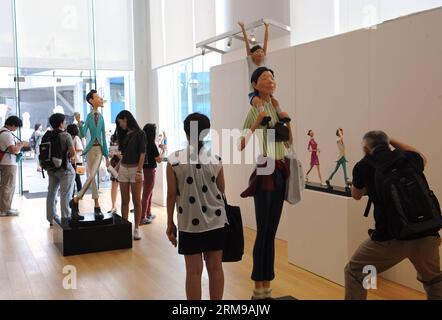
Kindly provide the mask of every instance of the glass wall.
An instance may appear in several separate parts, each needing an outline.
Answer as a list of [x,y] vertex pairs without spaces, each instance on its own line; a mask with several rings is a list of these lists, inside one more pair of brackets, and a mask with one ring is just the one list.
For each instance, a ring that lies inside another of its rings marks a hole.
[[[84,98],[89,90],[96,89],[105,99],[103,114],[109,135],[115,127],[114,121],[117,113],[124,109],[134,109],[133,74],[133,37],[132,0],[1,0],[0,5],[0,126],[4,119],[13,114],[21,117],[25,124],[20,133],[22,139],[29,140],[37,124],[41,124],[44,129],[48,127],[48,119],[51,114],[58,112],[66,114],[69,124],[74,121],[74,112],[79,112],[83,120],[91,110]],[[27,152],[21,170],[21,192],[45,192],[48,184],[37,171],[37,163],[34,152]]]
[[221,63],[221,58],[219,54],[215,53],[211,53],[206,55],[197,57],[183,62],[157,69],[158,83],[159,111],[160,115],[159,128],[160,132],[166,132],[168,139],[168,150],[171,151],[182,149],[186,144],[186,137],[183,130],[183,121],[190,113],[197,112],[204,114],[211,118],[210,95],[210,68]]

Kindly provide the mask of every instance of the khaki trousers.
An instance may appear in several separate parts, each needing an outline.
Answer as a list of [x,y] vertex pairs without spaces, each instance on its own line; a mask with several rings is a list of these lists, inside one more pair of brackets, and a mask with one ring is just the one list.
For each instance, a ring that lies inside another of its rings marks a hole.
[[88,174],[89,174],[88,178],[84,184],[82,188],[77,195],[79,199],[82,199],[89,188],[92,187],[92,199],[99,199],[98,188],[97,189],[96,177],[101,164],[102,159],[103,155],[102,153],[101,146],[95,146],[88,152],[87,166]]
[[17,166],[11,165],[0,165],[0,212],[6,212],[11,209],[14,193],[15,195],[16,182],[17,170]]
[[363,273],[363,269],[367,266],[374,266],[377,270],[378,275],[393,267],[406,259],[410,260],[414,266],[417,272],[417,278],[423,285],[429,300],[442,300],[442,273],[440,267],[440,259],[439,248],[442,240],[438,237],[428,237],[410,241],[403,241],[395,240],[384,242],[375,242],[370,239],[365,242],[358,248],[345,269],[345,296],[346,300],[366,300],[368,291],[364,289],[363,282],[367,275]]

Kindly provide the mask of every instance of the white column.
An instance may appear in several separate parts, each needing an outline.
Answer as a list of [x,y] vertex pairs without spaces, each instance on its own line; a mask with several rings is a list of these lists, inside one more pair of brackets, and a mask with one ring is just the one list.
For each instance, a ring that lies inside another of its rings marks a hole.
[[151,44],[150,19],[149,2],[144,0],[133,0],[133,21],[134,43],[134,55],[135,101],[134,112],[139,125],[143,126],[147,123],[158,123],[159,117],[157,99],[157,93],[154,89],[155,83],[155,71],[152,70],[151,57]]

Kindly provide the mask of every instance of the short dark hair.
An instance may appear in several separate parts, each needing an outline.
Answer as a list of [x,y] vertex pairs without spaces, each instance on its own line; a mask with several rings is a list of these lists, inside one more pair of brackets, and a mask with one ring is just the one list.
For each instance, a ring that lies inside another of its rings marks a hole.
[[374,150],[380,147],[389,147],[390,141],[389,137],[388,136],[385,132],[381,131],[371,131],[367,133],[363,136],[363,141],[365,141],[366,147],[370,149],[370,150]]
[[339,136],[340,132],[344,133],[342,132],[344,132],[342,128],[338,128],[340,129],[337,129],[336,134],[336,136]]
[[19,117],[15,116],[10,116],[5,122],[5,126],[14,126],[18,128],[21,128],[23,126],[23,122],[22,121]]
[[262,46],[260,45],[256,45],[254,46],[250,49],[251,54],[252,53],[254,53],[259,50],[264,50]]
[[35,124],[34,129],[34,131],[37,131],[42,125],[40,123],[36,123],[38,124]]
[[93,100],[94,96],[94,94],[95,94],[99,93],[97,91],[93,89],[94,90],[92,90],[86,95],[86,99],[87,103],[88,103],[91,105],[93,104],[89,101],[92,100]]
[[59,113],[55,113],[57,114],[53,114],[49,119],[49,122],[52,128],[53,129],[55,130],[59,128],[61,124],[65,121],[65,115]]
[[201,133],[205,131],[206,132],[210,129],[211,125],[210,119],[205,115],[200,113],[193,113],[188,116],[184,121],[184,130],[187,136],[190,138],[191,130],[191,126],[192,122],[197,122],[198,126],[198,148],[200,151],[204,144],[203,142],[199,140],[201,138]]
[[256,69],[252,75],[251,79],[251,83],[257,83],[261,75],[265,72],[270,72],[273,76],[274,78],[274,72],[273,70],[266,67],[260,67]]
[[79,129],[77,125],[76,124],[72,124],[68,126],[66,130],[73,138],[79,135]]
[[313,130],[309,130],[307,134],[309,136],[310,136]]

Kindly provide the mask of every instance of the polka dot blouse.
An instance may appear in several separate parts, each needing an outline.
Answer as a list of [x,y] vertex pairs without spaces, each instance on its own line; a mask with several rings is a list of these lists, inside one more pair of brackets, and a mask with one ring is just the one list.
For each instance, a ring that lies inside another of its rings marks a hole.
[[178,226],[179,231],[190,233],[200,233],[214,230],[222,228],[226,225],[227,221],[224,202],[221,191],[218,188],[216,182],[217,177],[222,167],[221,158],[217,156],[212,156],[207,149],[202,149],[198,160],[190,161],[190,155],[192,148],[188,147],[187,149],[176,152],[169,156],[169,162],[173,169],[177,183],[177,197],[176,199]]

